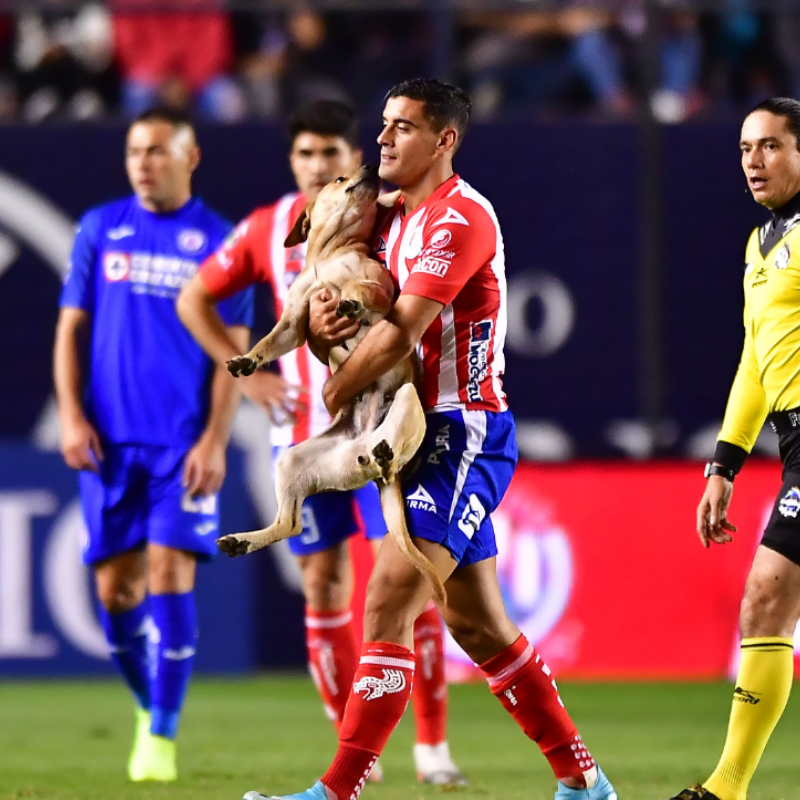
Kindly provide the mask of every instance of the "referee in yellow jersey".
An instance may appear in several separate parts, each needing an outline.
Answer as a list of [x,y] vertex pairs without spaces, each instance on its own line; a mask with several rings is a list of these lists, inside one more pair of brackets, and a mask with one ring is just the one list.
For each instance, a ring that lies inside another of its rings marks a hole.
[[741,361],[733,383],[712,463],[706,465],[707,486],[697,512],[697,531],[704,546],[729,543],[736,528],[727,518],[734,482],[766,419],[778,434],[784,482],[750,570],[740,611],[741,663],[735,686],[727,737],[719,763],[708,780],[681,792],[672,800],[743,800],[768,740],[785,707],[793,680],[793,638],[800,611],[800,101],[775,97],[760,104],[744,119],[740,143],[742,166],[754,200],[772,211],[772,219],[751,234],[746,251],[744,281],[745,304],[744,317],[745,336]]

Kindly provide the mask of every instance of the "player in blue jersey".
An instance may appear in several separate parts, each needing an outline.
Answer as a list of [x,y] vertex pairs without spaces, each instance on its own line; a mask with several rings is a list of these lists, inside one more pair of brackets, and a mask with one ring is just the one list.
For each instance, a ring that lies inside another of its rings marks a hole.
[[[197,562],[214,554],[218,525],[217,495],[225,475],[225,451],[239,395],[233,378],[211,362],[179,321],[174,304],[181,288],[229,233],[230,225],[191,193],[191,179],[201,157],[193,128],[184,116],[158,109],[142,115],[128,128],[125,165],[135,195],[91,210],[82,218],[76,235],[57,328],[54,363],[65,461],[79,472],[81,501],[88,531],[83,560],[94,568],[102,621],[113,659],[137,700],[137,727],[127,771],[131,780],[173,781],[177,776],[175,738],[197,642],[197,620],[193,592]],[[236,295],[219,308],[232,337],[247,349],[252,313],[252,292]]]

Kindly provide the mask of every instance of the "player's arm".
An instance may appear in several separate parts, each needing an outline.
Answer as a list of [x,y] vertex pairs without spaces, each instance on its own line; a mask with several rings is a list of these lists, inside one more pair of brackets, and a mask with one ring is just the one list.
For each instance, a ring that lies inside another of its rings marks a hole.
[[368,386],[403,360],[411,355],[427,329],[441,312],[444,307],[442,303],[419,295],[401,294],[391,311],[385,318],[372,327],[340,368],[325,384],[323,395],[324,402],[331,415],[335,415],[341,407],[355,398]]
[[[766,397],[759,378],[754,346],[750,332],[746,331],[742,357],[733,382],[715,452],[713,462],[729,469],[736,473],[740,471],[762,428],[768,412]],[[728,520],[728,512],[732,496],[733,482],[722,476],[710,476],[697,513],[697,531],[703,545],[708,548],[711,543],[723,544],[732,541],[730,533],[736,531],[736,527]]]
[[97,462],[103,459],[100,437],[85,415],[83,397],[85,382],[84,366],[86,362],[90,338],[94,295],[94,272],[96,255],[97,223],[90,213],[82,221],[77,231],[71,254],[69,273],[64,285],[54,347],[54,380],[61,427],[61,448],[66,463],[70,468],[97,470]]
[[[199,496],[216,493],[222,487],[226,469],[225,453],[235,413],[241,398],[241,390],[237,381],[228,372],[224,365],[216,365],[211,383],[209,415],[203,433],[187,455],[184,464],[184,485],[192,496]],[[226,329],[226,335],[241,349],[246,349],[249,339],[249,328],[242,326],[231,326]]]

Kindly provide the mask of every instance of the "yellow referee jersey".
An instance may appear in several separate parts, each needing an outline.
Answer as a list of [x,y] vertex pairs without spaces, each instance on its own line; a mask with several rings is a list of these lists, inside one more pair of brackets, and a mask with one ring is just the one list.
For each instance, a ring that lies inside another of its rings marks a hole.
[[730,392],[719,440],[733,444],[750,452],[769,412],[800,408],[800,210],[792,203],[794,215],[777,217],[766,225],[753,231],[747,244],[744,283],[745,306],[744,317],[745,338],[741,360]]

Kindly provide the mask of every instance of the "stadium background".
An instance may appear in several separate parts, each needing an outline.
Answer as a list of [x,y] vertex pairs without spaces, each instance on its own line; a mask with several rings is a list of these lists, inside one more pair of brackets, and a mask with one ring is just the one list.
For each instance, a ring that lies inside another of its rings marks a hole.
[[[707,678],[727,676],[734,667],[738,599],[760,526],[779,481],[773,440],[767,432],[757,445],[761,458],[738,479],[734,517],[742,532],[735,547],[705,554],[694,539],[692,517],[702,487],[701,462],[710,454],[741,345],[741,260],[748,231],[765,216],[750,199],[738,165],[738,126],[742,113],[761,97],[800,88],[797,65],[781,59],[777,33],[799,22],[790,2],[605,3],[562,2],[543,11],[523,3],[381,3],[326,3],[308,13],[325,23],[315,69],[331,66],[328,83],[317,80],[292,45],[289,3],[240,3],[201,11],[231,20],[238,53],[225,72],[251,101],[244,31],[259,24],[258,55],[284,30],[285,56],[271,111],[250,102],[234,120],[200,119],[197,126],[204,157],[196,181],[197,192],[233,221],[291,188],[279,115],[291,98],[350,91],[364,111],[363,140],[367,161],[374,157],[381,83],[424,72],[454,78],[476,91],[494,87],[456,161],[458,172],[492,200],[505,233],[509,282],[508,395],[518,421],[523,465],[496,520],[505,545],[500,565],[508,607],[561,676],[588,678]],[[30,82],[15,57],[24,16],[9,5],[0,16],[0,84],[14,102],[3,106],[0,144],[0,676],[86,675],[109,672],[86,573],[77,560],[81,528],[75,477],[61,463],[51,381],[51,352],[59,289],[75,221],[88,207],[128,192],[121,155],[125,127],[119,73],[99,112],[78,119],[67,101],[37,119],[31,108]],[[276,547],[244,560],[218,562],[201,571],[199,597],[202,633],[197,670],[214,673],[303,668],[304,650],[298,575],[285,549]],[[246,404],[237,417],[223,502],[223,528],[249,528],[272,516],[267,420]],[[621,57],[625,97],[601,96],[574,50],[586,30],[600,33]],[[660,56],[674,39],[687,45],[676,64],[697,71],[680,96],[664,95]],[[503,69],[479,70],[481,48],[501,47],[516,23],[526,46]],[[348,27],[373,45],[345,58]],[[88,4],[61,1],[56,16],[70,20]],[[51,24],[55,0],[26,6]],[[468,678],[472,672],[452,648],[453,677]],[[269,327],[268,298],[261,296],[258,328]],[[589,8],[591,25],[574,25],[568,15]],[[149,5],[139,12],[158,15],[167,6]],[[358,559],[366,567],[367,553],[356,544]],[[520,81],[542,91],[519,92]]]

